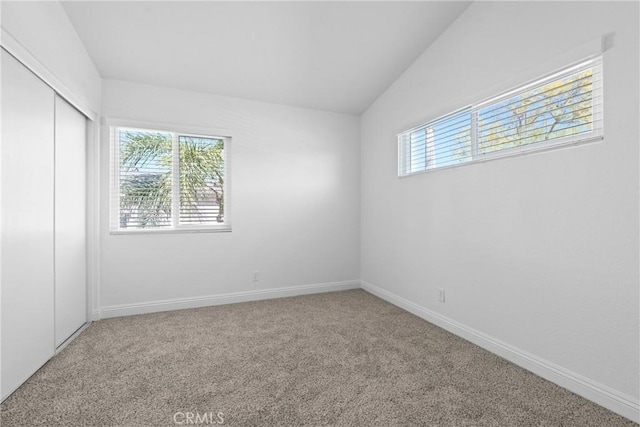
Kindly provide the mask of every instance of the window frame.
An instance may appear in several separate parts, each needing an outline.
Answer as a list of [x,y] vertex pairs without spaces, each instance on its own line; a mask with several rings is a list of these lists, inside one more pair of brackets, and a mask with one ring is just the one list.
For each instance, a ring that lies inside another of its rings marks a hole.
[[[604,129],[603,62],[603,55],[596,55],[542,76],[483,100],[467,105],[401,132],[397,134],[398,152],[398,178],[404,178],[425,173],[461,167],[472,164],[503,158],[513,157],[552,150],[592,142],[604,140]],[[587,132],[576,134],[499,150],[488,153],[480,153],[478,149],[478,111],[491,105],[496,104],[531,89],[578,73],[588,69],[593,69],[593,81],[592,98],[600,101],[592,105],[593,129]],[[442,120],[468,110],[471,114],[470,159],[456,164],[422,169],[413,172],[405,170],[407,156],[411,149],[409,144],[404,143],[403,138],[420,129],[425,129]]]
[[[227,132],[213,129],[205,128],[132,121],[116,119],[109,119],[104,122],[109,142],[109,169],[110,173],[108,202],[109,210],[109,235],[148,234],[205,233],[231,232],[231,210],[231,136],[224,136]],[[118,134],[120,129],[148,132],[170,133],[172,137],[172,205],[171,226],[158,228],[120,228],[120,155]],[[217,224],[180,224],[180,206],[179,137],[192,137],[222,140],[224,145],[223,151],[224,165],[224,222]]]

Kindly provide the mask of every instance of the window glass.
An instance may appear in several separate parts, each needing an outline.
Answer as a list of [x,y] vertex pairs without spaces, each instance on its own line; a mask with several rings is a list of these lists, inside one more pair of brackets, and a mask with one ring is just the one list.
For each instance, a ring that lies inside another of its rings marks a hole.
[[228,138],[191,135],[160,131],[113,127],[112,132],[112,142],[111,227],[112,231],[165,230],[228,229],[228,218],[226,166],[228,159]]
[[120,129],[118,135],[120,160],[119,175],[119,227],[123,229],[134,228],[153,228],[170,227],[172,223],[172,135],[167,133]]
[[180,164],[180,224],[199,224],[222,223],[224,219],[224,141],[219,139],[185,136],[179,136]]
[[563,145],[589,141],[603,136],[602,104],[602,58],[598,57],[576,65],[483,102],[475,104],[463,110],[426,123],[398,135],[399,153],[399,177],[433,169],[455,166],[459,164]]
[[555,80],[517,94],[502,101],[487,106],[478,110],[478,151],[482,154],[491,152],[583,133],[593,130],[592,104],[593,76],[591,68],[569,76]]

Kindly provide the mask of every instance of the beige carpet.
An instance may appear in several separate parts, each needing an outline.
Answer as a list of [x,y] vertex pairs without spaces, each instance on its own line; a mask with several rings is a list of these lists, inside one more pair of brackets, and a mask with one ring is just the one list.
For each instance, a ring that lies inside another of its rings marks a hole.
[[97,321],[2,404],[2,426],[174,426],[176,421],[185,423],[189,412],[199,416],[200,426],[220,412],[226,426],[306,426],[329,425],[352,426],[626,426],[637,425],[363,291],[359,290],[119,318]]

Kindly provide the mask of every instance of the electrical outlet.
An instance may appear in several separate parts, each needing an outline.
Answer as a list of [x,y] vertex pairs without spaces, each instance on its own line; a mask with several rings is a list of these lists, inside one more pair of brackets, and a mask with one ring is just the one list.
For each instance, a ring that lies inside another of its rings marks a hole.
[[438,289],[438,300],[443,303],[445,302],[445,290],[443,289]]
[[253,281],[256,282],[260,280],[260,275],[259,271],[253,271]]

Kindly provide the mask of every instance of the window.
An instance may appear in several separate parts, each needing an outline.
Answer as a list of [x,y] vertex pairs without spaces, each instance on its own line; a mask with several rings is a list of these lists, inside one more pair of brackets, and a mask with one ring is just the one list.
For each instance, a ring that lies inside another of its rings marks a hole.
[[602,105],[602,70],[601,57],[581,63],[498,96],[463,109],[404,132],[398,135],[399,153],[399,177],[439,168],[455,166],[460,164],[583,142],[601,138],[603,134]]
[[230,230],[228,207],[228,181],[226,177],[229,153],[229,138],[122,127],[112,127],[111,232],[164,230],[181,231],[216,230],[221,231]]

